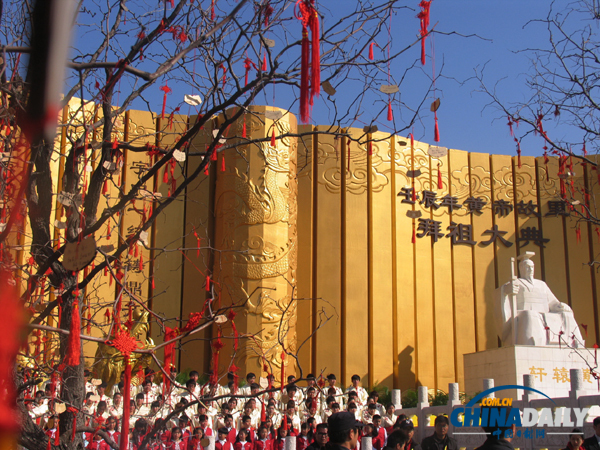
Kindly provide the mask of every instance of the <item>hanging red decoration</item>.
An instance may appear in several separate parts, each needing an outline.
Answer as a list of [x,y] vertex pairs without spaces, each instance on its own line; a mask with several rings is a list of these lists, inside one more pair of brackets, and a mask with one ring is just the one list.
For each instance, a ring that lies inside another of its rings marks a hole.
[[221,172],[225,172],[226,168],[225,156],[226,155],[222,154],[221,163]]
[[579,224],[576,229],[576,239],[577,243],[581,243],[581,230]]
[[275,131],[275,127],[273,127],[271,139],[271,147],[276,147],[276,140]]
[[206,284],[205,288],[207,292],[210,292],[211,288],[210,290],[210,279],[209,275],[206,275]]
[[285,385],[285,361],[286,355],[285,351],[282,351],[281,356],[281,389],[282,393]]
[[435,142],[439,142],[440,141],[440,137],[438,123],[437,111],[435,111],[434,114],[435,123],[434,136],[434,140]]
[[[295,13],[297,19],[301,20],[302,26],[301,74],[300,101],[300,118],[303,123],[307,123],[310,119],[310,107],[313,103],[313,97],[319,95],[320,91],[320,37],[318,13],[314,7],[314,0],[297,0],[296,5],[297,9]],[[312,43],[309,42],[308,27],[311,31]]]
[[79,308],[79,302],[78,298],[80,290],[76,289],[73,293],[75,299],[73,303],[70,330],[67,342],[67,349],[64,364],[71,366],[78,366],[80,363],[81,340],[80,342],[81,326],[81,318]]
[[437,180],[438,189],[441,190],[443,189],[442,175],[441,170],[441,163],[438,163],[438,167]]
[[266,29],[269,25],[270,19],[274,11],[274,8],[270,5],[270,1],[266,0],[263,6],[264,16],[264,26]]
[[521,157],[521,150],[520,143],[515,137],[515,141],[517,145],[517,151],[518,167],[519,169],[522,168]]
[[247,134],[246,119],[245,114],[244,116],[243,123],[242,136],[243,138],[247,138]]
[[248,83],[248,76],[251,69],[252,68],[253,68],[258,71],[258,67],[256,65],[250,58],[246,57],[244,61],[245,75],[245,87]]
[[414,220],[413,219],[412,230],[412,241],[411,239],[412,244],[415,244],[416,242],[416,232]]
[[140,344],[135,337],[130,335],[128,331],[123,331],[117,330],[111,344],[112,346],[121,352],[125,363],[123,395],[123,409],[121,433],[122,433],[119,448],[119,450],[125,450],[129,448],[128,443],[130,408],[131,376],[130,354],[138,348]]
[[376,42],[371,42],[369,46],[369,55],[368,53],[369,60],[374,60],[374,52],[373,47],[378,44],[374,43]]
[[391,102],[391,97],[389,100],[388,98],[388,102],[387,119],[389,121],[393,121],[393,114]]
[[214,22],[216,17],[215,8],[215,6],[216,0],[211,0],[211,21],[213,21]]
[[219,67],[223,72],[222,77],[222,86],[225,87],[226,81],[226,77],[227,69],[224,64],[220,64]]
[[266,54],[267,53],[263,54],[262,64],[261,67],[261,71],[267,71],[267,63]]
[[367,144],[368,154],[370,156],[372,156],[373,153],[373,149],[372,142],[370,139]]
[[514,137],[513,124],[513,122],[511,117],[509,114],[508,118],[508,122],[507,125],[509,126],[510,136],[513,137]]
[[161,119],[164,119],[166,106],[167,94],[171,93],[173,91],[168,86],[166,82],[165,85],[160,87],[160,88],[164,93],[163,97],[163,101],[161,115]]
[[548,168],[549,158],[547,152],[547,148],[548,147],[544,146],[544,162],[546,173],[546,180],[549,181],[549,172]]
[[421,49],[421,61],[422,65],[426,65],[426,58],[425,45],[426,37],[428,33],[428,29],[430,20],[430,7],[431,1],[422,0],[419,4],[421,10],[417,16],[420,20]]
[[[176,341],[165,345],[164,356],[164,365],[163,365],[165,372],[170,373],[170,369],[174,364],[174,350]],[[171,328],[165,326],[165,333],[164,342],[169,342],[177,337],[179,333],[177,328]],[[170,380],[165,376],[165,383],[166,391],[168,391],[170,386]]]

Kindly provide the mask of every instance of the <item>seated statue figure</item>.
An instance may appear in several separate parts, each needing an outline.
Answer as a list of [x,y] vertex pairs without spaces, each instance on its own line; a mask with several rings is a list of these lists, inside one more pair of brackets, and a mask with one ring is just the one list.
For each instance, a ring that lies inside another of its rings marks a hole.
[[[527,252],[519,257],[519,269],[520,277],[497,288],[495,294],[497,327],[503,346],[521,345],[540,346],[557,346],[561,343],[573,347],[581,347],[585,345],[571,308],[557,299],[545,282],[534,278],[534,262],[530,259],[535,253]],[[513,305],[516,305],[516,318],[512,316]]]

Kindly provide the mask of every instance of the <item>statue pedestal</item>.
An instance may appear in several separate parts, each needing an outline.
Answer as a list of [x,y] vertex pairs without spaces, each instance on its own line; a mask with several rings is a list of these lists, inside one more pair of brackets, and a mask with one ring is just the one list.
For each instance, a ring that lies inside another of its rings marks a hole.
[[[523,346],[512,346],[472,353],[464,355],[465,392],[468,396],[472,396],[476,393],[483,391],[483,379],[492,378],[495,386],[506,385],[523,385],[523,375],[528,374],[534,376],[534,387],[552,398],[559,397],[568,397],[570,389],[570,369],[582,369],[584,374],[583,386],[589,395],[598,393],[598,384],[590,374],[588,365],[595,367],[594,355],[595,349],[580,349],[576,351],[567,348]],[[524,390],[505,390],[498,393],[498,397],[509,397],[521,399]]]

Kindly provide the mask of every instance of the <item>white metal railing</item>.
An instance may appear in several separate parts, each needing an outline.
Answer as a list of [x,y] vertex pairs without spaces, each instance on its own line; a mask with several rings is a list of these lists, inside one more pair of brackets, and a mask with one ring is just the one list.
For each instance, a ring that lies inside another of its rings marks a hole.
[[[463,406],[459,399],[459,388],[458,383],[450,383],[448,391],[449,397],[448,404],[443,406],[430,406],[428,398],[428,388],[424,386],[418,387],[418,395],[417,406],[413,408],[401,408],[401,391],[395,388],[392,393],[392,401],[397,407],[396,414],[405,414],[409,417],[416,417],[415,438],[420,443],[424,438],[434,433],[433,418],[439,415],[445,415],[449,417],[455,408]],[[521,400],[513,400],[512,407],[521,409],[526,407],[539,409],[544,408],[550,408],[554,411],[563,408],[580,408],[600,406],[600,395],[584,395],[583,384],[583,369],[570,369],[570,388],[569,397],[555,398],[551,400],[540,398],[535,394],[528,391],[524,392]],[[522,428],[520,437],[515,437],[512,441],[514,448],[522,450],[544,449],[551,450],[558,450],[567,447],[568,435],[552,433],[570,432],[572,429],[534,426],[526,429]],[[450,423],[449,434],[457,440],[459,449],[473,450],[482,444],[486,438],[481,427],[462,427],[458,431]],[[583,430],[586,437],[592,436],[594,432],[592,426],[593,417],[588,413]],[[533,375],[523,375],[523,386],[535,388],[535,379]],[[483,379],[482,391],[494,386],[494,379]],[[532,434],[533,438],[525,437],[525,431]]]

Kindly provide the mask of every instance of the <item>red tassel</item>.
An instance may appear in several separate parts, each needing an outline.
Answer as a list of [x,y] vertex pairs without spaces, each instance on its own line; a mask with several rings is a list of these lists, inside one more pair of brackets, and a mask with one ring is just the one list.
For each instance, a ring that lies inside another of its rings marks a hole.
[[108,184],[106,179],[103,184],[102,194],[105,195],[107,194],[108,190]]
[[205,288],[207,292],[210,292],[211,288],[210,290],[210,279],[209,275],[206,275],[206,284]]
[[438,189],[440,190],[444,189],[443,188],[442,176],[440,166],[441,168],[441,164],[438,163],[438,170],[437,179]]
[[[301,121],[305,123],[309,121],[310,115],[310,107],[313,103],[314,96],[319,96],[320,92],[320,35],[318,14],[310,0],[299,0],[297,4],[300,14],[296,16],[302,23],[301,76],[300,101],[300,115]],[[312,45],[312,53],[309,47],[308,31],[308,27],[311,27]]]
[[271,147],[276,147],[276,141],[275,132],[275,128],[273,127],[271,139]]
[[125,371],[124,376],[123,409],[121,433],[119,448],[119,450],[126,450],[130,447],[128,445],[129,431],[130,405],[131,376],[131,366],[129,360],[129,355],[125,355]]
[[412,244],[415,244],[416,242],[416,232],[414,222],[413,225],[412,242],[411,240]]
[[140,255],[139,264],[139,271],[142,272],[143,272],[144,267],[143,258],[143,254]]
[[310,27],[312,32],[312,50],[311,73],[311,105],[313,104],[312,99],[313,95],[319,97],[320,93],[321,78],[320,71],[320,36],[319,17],[317,11],[312,7]]
[[168,165],[165,165],[163,176],[163,183],[167,184],[169,180],[168,177]]
[[217,151],[216,148],[215,148],[211,155],[210,160],[213,161],[217,161],[218,159]]
[[224,172],[225,172],[226,167],[225,158],[224,154],[223,153],[221,160],[221,171]]
[[576,231],[576,239],[577,243],[581,243],[581,230],[579,226],[577,226]]
[[267,67],[266,52],[263,56],[262,66],[261,67],[261,71],[267,71]]
[[518,163],[518,167],[519,169],[522,168],[521,159],[521,151],[520,142],[515,139],[517,143],[517,149]]
[[374,60],[374,53],[373,48],[375,44],[374,42],[371,42],[369,46],[369,56],[368,54],[369,60]]
[[161,119],[164,119],[166,104],[167,94],[172,92],[172,90],[165,84],[166,85],[160,87],[160,91],[161,89],[164,93],[163,98],[162,110],[161,115]]
[[414,149],[414,137],[412,133],[411,132],[410,137],[411,149]]
[[215,1],[217,0],[211,0],[211,21],[215,21],[216,16],[215,11]]
[[155,287],[154,276],[153,278],[152,276],[151,281],[152,288],[154,291]]
[[[76,298],[73,303],[73,307],[71,320],[70,331],[67,342],[67,346],[64,364],[71,366],[78,366],[80,363],[81,340],[80,342],[81,324],[81,318],[79,310],[79,300]],[[78,296],[79,292],[75,290],[73,295]]]
[[300,98],[300,116],[301,122],[306,123],[310,120],[309,103],[309,48],[308,31],[305,24],[303,23],[302,35],[301,58],[301,75]]
[[242,134],[243,139],[244,138],[247,138],[247,134],[246,119],[244,115],[243,127]]
[[393,114],[391,102],[391,98],[390,100],[389,98],[388,103],[387,120],[389,121],[393,121]]
[[435,142],[439,142],[440,140],[439,130],[438,123],[437,112],[434,112],[435,124],[434,136],[434,140]]
[[430,7],[431,1],[422,0],[419,4],[421,10],[417,16],[420,20],[421,49],[421,62],[423,66],[426,63],[425,42],[428,31],[430,16]]
[[369,140],[368,143],[367,148],[368,146],[368,155],[371,156],[372,156],[373,152],[372,143],[373,142]]
[[208,163],[205,167],[204,172],[204,173],[207,177],[209,174],[209,165]]

